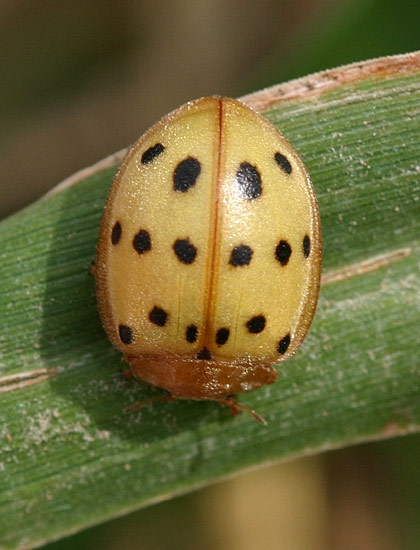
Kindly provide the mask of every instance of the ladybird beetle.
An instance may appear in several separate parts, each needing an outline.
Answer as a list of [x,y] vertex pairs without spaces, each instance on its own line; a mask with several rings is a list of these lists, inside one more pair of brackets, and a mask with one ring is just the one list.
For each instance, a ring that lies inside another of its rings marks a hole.
[[234,395],[274,382],[278,374],[273,366],[294,354],[307,334],[315,309],[319,290],[321,266],[320,220],[316,197],[306,168],[295,150],[273,125],[255,111],[238,100],[216,97],[206,97],[188,103],[161,119],[131,147],[116,175],[106,203],[98,241],[95,273],[98,305],[104,327],[113,345],[122,352],[135,377],[166,390],[172,398],[214,400],[231,407],[234,413],[245,406],[236,403]]

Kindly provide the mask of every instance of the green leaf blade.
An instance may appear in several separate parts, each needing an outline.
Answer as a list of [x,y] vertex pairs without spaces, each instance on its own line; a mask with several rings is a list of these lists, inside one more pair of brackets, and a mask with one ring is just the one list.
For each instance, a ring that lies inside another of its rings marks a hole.
[[241,401],[258,411],[269,423],[265,428],[244,413],[232,419],[227,409],[205,402],[154,403],[128,415],[122,411],[131,404],[161,394],[158,390],[123,379],[124,364],[105,336],[97,313],[93,277],[90,273],[103,205],[116,167],[115,158],[85,173],[0,225],[2,248],[0,266],[1,293],[0,372],[2,445],[0,449],[0,545],[5,548],[31,547],[148,504],[198,487],[257,465],[354,443],[420,430],[420,364],[418,359],[420,310],[420,145],[420,55],[414,54],[338,69],[286,85],[245,98],[260,108],[299,150],[310,171],[319,199],[323,228],[324,252],[324,277],[318,309],[310,333],[296,356],[280,366],[277,383],[241,397]]

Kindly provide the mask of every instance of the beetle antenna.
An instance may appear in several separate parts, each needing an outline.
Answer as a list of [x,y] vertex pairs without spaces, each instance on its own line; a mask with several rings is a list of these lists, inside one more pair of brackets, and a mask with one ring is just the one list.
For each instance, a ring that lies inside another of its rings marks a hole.
[[132,412],[150,403],[159,402],[165,402],[174,401],[177,399],[170,395],[165,395],[163,396],[158,396],[154,397],[138,402],[137,402],[130,406],[123,410],[127,413]]
[[267,424],[266,420],[255,411],[249,407],[240,403],[236,402],[235,396],[230,396],[225,399],[219,401],[220,404],[231,408],[231,412],[234,417],[242,410],[250,414],[260,423],[264,425],[268,425]]
[[[223,406],[230,407],[232,416],[238,415],[242,410],[248,413],[253,416],[255,420],[264,425],[268,425],[267,424],[266,420],[255,411],[247,406],[237,402],[234,396],[230,396],[225,399],[219,400],[217,401]],[[177,398],[170,395],[163,395],[154,397],[135,403],[123,410],[127,413],[132,412],[142,407],[151,403],[158,402],[168,402],[177,400]]]

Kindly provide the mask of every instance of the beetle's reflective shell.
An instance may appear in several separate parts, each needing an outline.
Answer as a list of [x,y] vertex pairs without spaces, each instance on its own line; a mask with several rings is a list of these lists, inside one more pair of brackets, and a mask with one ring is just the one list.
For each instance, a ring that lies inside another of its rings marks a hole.
[[111,341],[124,355],[136,376],[181,398],[222,400],[233,394],[254,389],[274,381],[277,375],[272,365],[290,357],[301,344],[310,325],[317,302],[321,267],[321,239],[318,206],[309,176],[299,156],[286,139],[264,118],[238,100],[210,97],[190,102],[162,119],[134,144],[117,173],[107,201],[100,231],[96,263],[97,298],[104,327]]

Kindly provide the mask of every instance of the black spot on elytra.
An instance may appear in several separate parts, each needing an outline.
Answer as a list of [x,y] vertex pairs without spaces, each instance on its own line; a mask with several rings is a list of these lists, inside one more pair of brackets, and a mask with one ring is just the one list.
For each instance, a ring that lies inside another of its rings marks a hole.
[[177,239],[173,245],[173,249],[177,257],[181,262],[185,264],[189,264],[193,263],[196,257],[197,253],[197,248],[187,239]]
[[259,172],[256,167],[247,162],[242,162],[239,167],[236,174],[236,180],[242,192],[244,197],[251,200],[259,198],[262,192],[262,186],[261,177]]
[[132,330],[129,326],[125,325],[119,325],[118,329],[120,340],[125,344],[131,344],[133,341],[133,334]]
[[284,240],[280,240],[277,246],[276,245],[275,254],[276,260],[283,266],[287,265],[289,261],[292,251],[290,244],[286,241]]
[[111,241],[113,245],[114,245],[118,244],[121,238],[122,234],[122,229],[121,225],[119,221],[117,221],[114,225],[112,229],[111,236]]
[[305,258],[308,258],[310,254],[311,248],[311,241],[309,236],[307,235],[306,234],[303,240],[303,254]]
[[278,152],[276,152],[274,156],[276,162],[279,166],[286,174],[290,175],[292,172],[292,167],[287,157],[282,154]]
[[193,343],[196,342],[198,335],[198,329],[196,325],[189,325],[186,330],[186,339],[189,343]]
[[156,143],[155,145],[149,148],[142,154],[141,161],[142,164],[149,164],[156,158],[161,154],[162,154],[165,149],[165,147],[160,143]]
[[253,251],[248,245],[239,245],[234,248],[231,253],[231,258],[230,256],[229,264],[235,267],[248,265],[250,262],[252,257]]
[[196,158],[188,157],[180,162],[176,167],[173,174],[173,180],[174,190],[181,192],[186,192],[195,185],[198,177],[201,171],[201,164]]
[[211,352],[205,347],[204,347],[197,353],[196,358],[198,359],[207,360],[211,360],[212,358]]
[[154,324],[161,327],[165,326],[167,322],[168,317],[168,313],[164,310],[163,309],[156,306],[150,311],[149,316],[149,320]]
[[140,254],[146,253],[151,250],[151,238],[149,232],[145,230],[140,230],[135,236],[133,240],[133,248]]
[[291,337],[289,332],[287,335],[282,338],[279,342],[277,347],[277,351],[282,355],[284,355],[289,347],[291,341]]
[[247,321],[246,325],[249,332],[255,334],[262,332],[264,329],[266,324],[266,320],[264,316],[262,315],[252,317],[249,321]]
[[223,327],[218,330],[216,334],[216,342],[218,346],[220,346],[224,345],[227,341],[229,337],[230,331],[228,328]]

